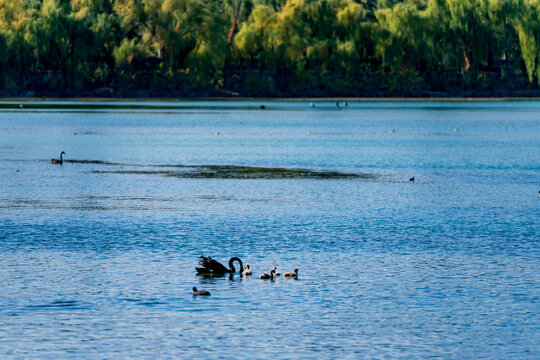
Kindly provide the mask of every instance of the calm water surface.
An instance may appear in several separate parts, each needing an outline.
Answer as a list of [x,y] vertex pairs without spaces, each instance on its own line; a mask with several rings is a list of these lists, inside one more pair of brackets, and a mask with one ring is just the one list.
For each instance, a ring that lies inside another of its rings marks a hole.
[[[338,109],[334,102],[317,102],[313,109],[308,102],[62,102],[0,102],[0,353],[1,359],[38,358],[124,358],[134,359],[157,358],[368,358],[539,359],[540,219],[540,102],[352,102]],[[242,277],[207,279],[196,276],[194,268],[200,255],[209,255],[223,262],[237,255],[259,275],[276,265],[282,272],[299,267],[299,280],[279,278],[273,281]],[[192,297],[192,286],[211,291],[211,298]],[[49,164],[63,149],[66,161],[62,166]]]

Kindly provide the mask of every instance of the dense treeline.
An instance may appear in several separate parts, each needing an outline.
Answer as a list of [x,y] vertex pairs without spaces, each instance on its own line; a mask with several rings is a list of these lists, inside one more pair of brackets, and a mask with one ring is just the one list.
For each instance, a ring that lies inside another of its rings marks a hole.
[[306,96],[329,95],[370,96],[387,95],[419,96],[428,95],[514,95],[536,93],[540,79],[540,0],[200,0],[0,0],[0,95],[49,95],[217,95],[226,93],[253,96]]

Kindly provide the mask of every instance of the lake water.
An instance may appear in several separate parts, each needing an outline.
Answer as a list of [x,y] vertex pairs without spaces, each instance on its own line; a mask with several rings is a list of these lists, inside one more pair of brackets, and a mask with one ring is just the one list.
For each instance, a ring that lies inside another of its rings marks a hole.
[[[227,359],[353,358],[536,359],[540,358],[540,250],[540,101],[474,102],[351,102],[338,108],[334,102],[280,101],[261,100],[220,102],[24,102],[0,102],[0,357],[4,359],[198,358]],[[197,276],[194,268],[202,254],[226,263],[233,255],[252,265],[255,276],[277,265],[281,273],[299,267],[299,280],[277,278],[274,282],[239,276],[209,279]],[[192,297],[192,286],[211,291],[212,297]],[[67,152],[62,166],[49,163],[63,151]]]

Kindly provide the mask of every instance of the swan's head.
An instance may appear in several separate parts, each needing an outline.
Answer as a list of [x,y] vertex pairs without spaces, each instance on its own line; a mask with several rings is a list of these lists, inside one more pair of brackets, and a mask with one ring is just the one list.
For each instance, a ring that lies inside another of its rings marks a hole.
[[61,153],[62,154],[66,154],[63,150]]
[[298,268],[295,268],[294,271],[294,273],[298,273]]

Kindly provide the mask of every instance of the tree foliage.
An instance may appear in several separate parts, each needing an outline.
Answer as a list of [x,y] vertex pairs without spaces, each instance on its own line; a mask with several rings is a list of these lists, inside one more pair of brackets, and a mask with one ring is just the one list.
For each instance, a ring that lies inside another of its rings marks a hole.
[[177,92],[181,94],[231,90],[250,95],[363,94],[379,91],[402,93],[414,83],[417,89],[451,92],[455,87],[464,90],[479,84],[505,86],[511,79],[515,90],[536,89],[540,81],[540,0],[0,0],[0,88],[4,94],[32,92],[42,93],[53,92],[92,93],[106,87],[116,92],[143,90]]

